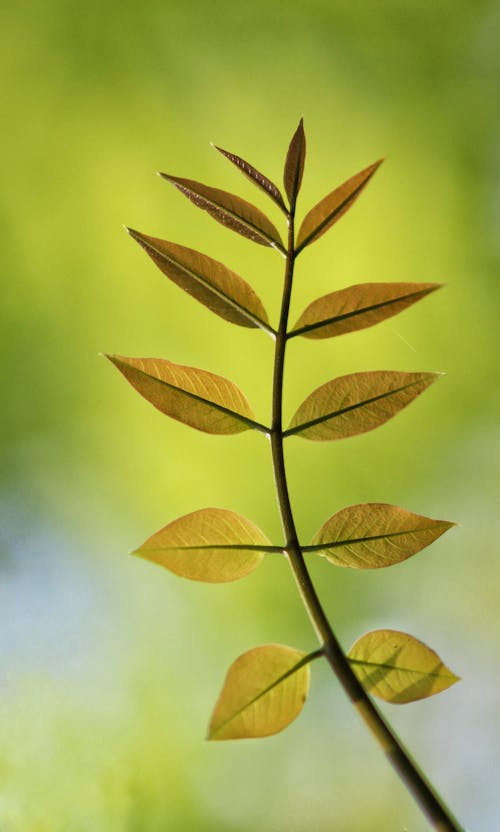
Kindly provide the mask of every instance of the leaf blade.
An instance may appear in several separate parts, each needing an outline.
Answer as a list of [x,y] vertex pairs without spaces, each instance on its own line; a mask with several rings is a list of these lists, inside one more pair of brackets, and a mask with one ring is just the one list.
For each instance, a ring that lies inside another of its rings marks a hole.
[[254,648],[241,655],[229,668],[222,690],[211,717],[208,734],[210,740],[265,737],[277,733],[289,725],[301,712],[309,687],[310,670],[308,665],[309,656],[292,648],[276,644],[270,644]]
[[255,206],[239,197],[226,191],[208,186],[190,179],[172,176],[163,172],[159,175],[174,186],[198,207],[208,212],[216,221],[258,244],[277,248],[283,252],[284,248],[278,231],[266,215]]
[[383,424],[409,404],[441,375],[436,373],[409,373],[394,371],[373,371],[369,372],[351,374],[334,379],[318,388],[305,399],[296,412],[284,436],[299,434],[304,438],[316,441],[327,441],[350,437],[369,431]]
[[304,219],[299,230],[296,247],[296,254],[323,235],[333,224],[339,220],[354,203],[384,159],[380,159],[374,163],[353,176],[324,197],[316,206],[311,209]]
[[169,570],[184,578],[212,583],[222,583],[236,580],[249,574],[261,564],[265,552],[270,549],[270,542],[257,526],[243,516],[225,509],[208,508],[196,511],[172,521],[147,539],[134,553]]
[[320,528],[314,537],[310,547],[304,547],[304,551],[318,551],[331,563],[338,566],[362,569],[373,569],[386,567],[402,562],[422,550],[456,524],[448,521],[434,520],[386,503],[368,503],[350,506],[336,513]]
[[442,284],[428,283],[365,283],[354,285],[326,295],[312,302],[304,311],[289,334],[288,338],[300,335],[313,339],[323,339],[340,335],[370,327],[397,314],[439,288]]
[[128,233],[145,251],[162,272],[178,286],[223,319],[241,326],[250,327],[260,327],[270,332],[274,332],[270,326],[267,314],[261,301],[248,283],[220,262],[192,249],[141,233],[133,229],[127,228]]
[[106,355],[134,388],[159,411],[202,432],[219,435],[228,435],[242,432],[253,427],[267,434],[268,428],[254,421],[252,411],[246,397],[236,385],[223,377],[199,369],[173,363],[165,359],[143,358],[134,358],[117,355]]
[[306,142],[303,124],[303,118],[301,118],[298,126],[291,140],[287,153],[284,169],[284,184],[286,193],[290,203],[290,207],[293,212],[301,184],[305,162],[306,148]]
[[398,631],[385,629],[369,632],[356,641],[349,651],[347,655],[355,674],[368,692],[388,702],[395,704],[404,704],[426,698],[445,690],[460,679],[450,671],[435,652],[421,641],[407,634]]
[[287,210],[281,193],[275,184],[248,162],[242,158],[218,146],[214,145],[215,149],[231,162],[251,181],[267,194],[278,206],[282,210],[287,214]]

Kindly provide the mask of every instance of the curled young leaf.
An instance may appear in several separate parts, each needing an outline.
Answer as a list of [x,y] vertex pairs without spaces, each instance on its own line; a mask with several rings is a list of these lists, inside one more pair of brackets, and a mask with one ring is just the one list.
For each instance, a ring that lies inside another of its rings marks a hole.
[[310,659],[306,654],[286,646],[275,644],[258,646],[241,655],[229,668],[222,691],[215,707],[209,726],[208,739],[217,740],[264,737],[277,733],[289,725],[300,713],[308,693],[310,674],[308,663]]
[[291,209],[294,209],[297,197],[300,189],[304,167],[306,151],[306,142],[303,124],[303,119],[301,119],[289,145],[284,170],[284,185],[290,204]]
[[284,435],[300,434],[304,438],[316,441],[335,440],[357,435],[371,430],[383,424],[409,404],[440,376],[435,373],[413,373],[393,371],[372,371],[352,374],[333,379],[312,392],[298,409]]
[[340,335],[372,326],[377,323],[397,314],[435,290],[440,288],[441,284],[429,283],[365,283],[355,285],[329,294],[315,300],[307,307],[298,320],[289,337],[300,335],[314,339],[322,339]]
[[396,704],[403,704],[429,697],[446,689],[459,680],[443,663],[437,654],[422,642],[407,634],[393,630],[384,629],[370,632],[364,635],[355,643],[347,654],[353,670],[365,689],[370,693],[388,702]]
[[149,358],[135,358],[116,355],[105,356],[114,364],[129,382],[146,400],[163,413],[198,430],[212,434],[233,434],[252,428],[268,433],[268,428],[254,421],[252,411],[248,402],[241,390],[233,383],[223,377],[192,367],[175,364],[165,359]]
[[216,583],[232,581],[244,577],[260,565],[265,552],[276,551],[279,547],[272,547],[267,537],[251,521],[232,511],[215,508],[206,508],[191,513],[175,520],[147,539],[134,553],[166,568],[180,576],[194,580]]
[[239,197],[225,191],[201,184],[193,180],[172,176],[165,173],[160,173],[161,177],[172,184],[198,207],[208,212],[216,221],[247,238],[261,245],[272,246],[284,251],[283,245],[278,231],[266,215],[255,206]]
[[389,566],[405,560],[423,549],[455,524],[447,521],[434,520],[385,503],[369,503],[347,507],[332,516],[315,535],[310,546],[304,547],[304,551],[317,551],[334,565],[362,569],[371,569]]
[[308,245],[318,239],[350,208],[375,172],[383,161],[382,158],[355,175],[334,190],[321,200],[305,217],[299,230],[296,247],[297,254]]
[[240,157],[219,147],[214,145],[215,149],[219,152],[235,165],[239,170],[261,189],[286,213],[287,210],[281,193],[275,184],[249,163]]
[[220,262],[189,248],[157,238],[146,235],[132,229],[126,229],[129,233],[144,249],[161,271],[182,289],[222,318],[238,325],[248,327],[260,327],[272,332],[266,312],[261,301],[248,283]]

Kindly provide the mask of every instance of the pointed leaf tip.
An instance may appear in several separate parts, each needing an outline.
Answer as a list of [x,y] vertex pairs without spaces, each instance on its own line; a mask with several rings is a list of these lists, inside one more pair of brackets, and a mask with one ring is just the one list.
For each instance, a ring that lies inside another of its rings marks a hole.
[[182,289],[223,319],[238,325],[253,328],[259,327],[269,332],[274,333],[269,324],[267,314],[261,300],[247,282],[220,262],[192,249],[157,238],[146,235],[131,229],[130,234],[141,246],[162,272]]
[[435,373],[409,373],[394,371],[374,371],[363,373],[355,373],[334,379],[321,386],[308,396],[296,412],[285,435],[299,434],[304,438],[316,441],[335,440],[357,435],[371,430],[385,423],[409,404],[440,376]]
[[405,633],[389,629],[373,631],[365,634],[353,645],[347,655],[353,670],[365,689],[370,693],[385,701],[395,704],[404,704],[429,697],[445,690],[457,682],[460,678],[447,668],[437,654],[421,641]]
[[379,160],[353,176],[322,199],[306,216],[303,221],[298,233],[296,254],[308,245],[321,237],[353,204],[383,161],[383,158]]
[[223,377],[192,367],[175,364],[165,359],[153,358],[135,358],[116,355],[105,356],[111,361],[137,391],[159,411],[198,430],[212,434],[226,435],[238,433],[253,428],[267,433],[268,429],[253,420],[253,413],[245,396],[235,384]]
[[288,213],[281,193],[277,187],[272,181],[244,159],[216,145],[212,145],[216,150],[231,162],[251,181],[268,195],[279,207],[283,212]]
[[219,583],[233,581],[246,576],[259,566],[270,545],[268,538],[248,519],[232,511],[215,508],[206,508],[191,513],[171,522],[145,541],[134,553],[162,566],[180,576],[188,579],[213,583]]
[[314,536],[311,547],[305,547],[305,550],[317,551],[334,565],[360,569],[374,569],[390,566],[406,560],[432,543],[455,524],[449,521],[435,520],[389,504],[381,503],[368,503],[348,507],[333,515]]
[[208,740],[220,740],[263,737],[277,733],[289,725],[300,714],[309,690],[310,670],[306,654],[289,647],[277,644],[269,644],[257,647],[241,655],[229,668],[222,691],[213,712],[208,731]]
[[306,153],[306,141],[303,123],[303,118],[301,118],[289,146],[286,158],[283,177],[284,181],[285,190],[289,200],[291,209],[293,212],[301,184],[303,175]]
[[198,207],[204,210],[218,222],[245,237],[261,245],[271,246],[283,251],[283,245],[278,231],[268,217],[254,205],[233,194],[192,180],[174,176],[160,172],[160,176],[174,186]]

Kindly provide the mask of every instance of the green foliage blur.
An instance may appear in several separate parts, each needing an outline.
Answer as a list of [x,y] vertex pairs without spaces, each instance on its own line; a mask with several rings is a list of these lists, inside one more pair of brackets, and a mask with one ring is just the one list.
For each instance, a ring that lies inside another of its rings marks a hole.
[[304,114],[308,151],[298,217],[344,179],[383,155],[388,158],[350,213],[299,258],[291,321],[317,296],[360,281],[438,281],[447,287],[378,327],[331,341],[292,340],[285,370],[288,416],[314,387],[339,374],[374,369],[443,371],[448,375],[388,425],[355,439],[326,444],[290,438],[287,457],[296,518],[306,543],[332,513],[355,502],[382,501],[462,524],[409,562],[371,574],[336,569],[321,559],[309,561],[320,595],[346,648],[365,630],[381,626],[405,630],[427,642],[464,681],[434,700],[385,711],[457,816],[475,832],[492,828],[500,812],[498,790],[499,704],[498,555],[498,270],[500,6],[495,1],[420,3],[415,0],[293,0],[271,4],[159,0],[77,4],[60,0],[32,0],[2,7],[1,50],[4,119],[2,163],[3,351],[0,726],[0,829],[4,832],[306,832],[423,832],[427,826],[325,667],[313,666],[311,696],[298,722],[270,740],[205,744],[208,719],[228,666],[238,654],[258,644],[277,642],[308,651],[317,646],[284,560],[271,557],[251,577],[231,585],[191,584],[126,554],[175,517],[206,506],[229,508],[254,520],[276,543],[281,541],[268,446],[263,436],[207,437],[160,415],[136,395],[98,354],[104,352],[163,357],[225,375],[242,387],[263,422],[269,413],[272,343],[263,333],[227,325],[166,280],[122,229],[121,224],[198,249],[222,261],[252,284],[276,321],[284,263],[278,254],[231,234],[153,175],[157,169],[237,192],[282,222],[273,205],[208,145],[212,141],[242,156],[280,184],[286,146]]

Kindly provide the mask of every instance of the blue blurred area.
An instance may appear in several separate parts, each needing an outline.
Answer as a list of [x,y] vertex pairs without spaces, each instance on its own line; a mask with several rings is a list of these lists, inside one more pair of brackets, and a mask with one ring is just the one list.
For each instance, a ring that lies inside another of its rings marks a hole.
[[4,142],[0,213],[4,279],[2,337],[5,373],[1,431],[2,469],[0,744],[0,827],[7,832],[185,832],[226,832],[423,830],[425,824],[326,670],[315,666],[310,700],[300,720],[281,736],[260,742],[203,744],[206,723],[229,663],[245,648],[272,641],[312,650],[315,641],[284,562],[270,558],[245,582],[215,587],[190,584],[126,554],[175,516],[212,504],[247,515],[277,542],[281,539],[268,448],[261,435],[210,438],[164,418],[133,393],[98,353],[159,356],[226,375],[243,388],[263,422],[268,415],[272,346],[264,334],[226,325],[163,278],[121,228],[122,223],[192,247],[223,261],[252,283],[276,320],[281,290],[282,259],[217,225],[152,174],[158,169],[238,192],[281,220],[249,183],[209,147],[210,140],[240,154],[279,182],[286,146],[301,114],[305,116],[308,151],[299,215],[351,174],[383,155],[388,158],[351,213],[300,257],[291,318],[319,295],[363,280],[439,281],[448,285],[425,302],[372,329],[327,342],[291,341],[287,362],[286,408],[289,416],[311,389],[336,375],[370,369],[442,370],[447,376],[385,428],[342,443],[319,444],[290,439],[287,457],[296,518],[305,540],[338,508],[361,501],[386,501],[461,524],[419,557],[377,574],[354,574],[311,559],[312,572],[345,647],[365,630],[385,625],[407,630],[433,646],[464,681],[434,700],[386,712],[467,828],[489,831],[500,813],[498,793],[498,629],[498,295],[500,174],[498,101],[500,8],[497,3],[340,2],[230,3],[70,3],[34,0],[2,9],[0,64],[3,77]]

